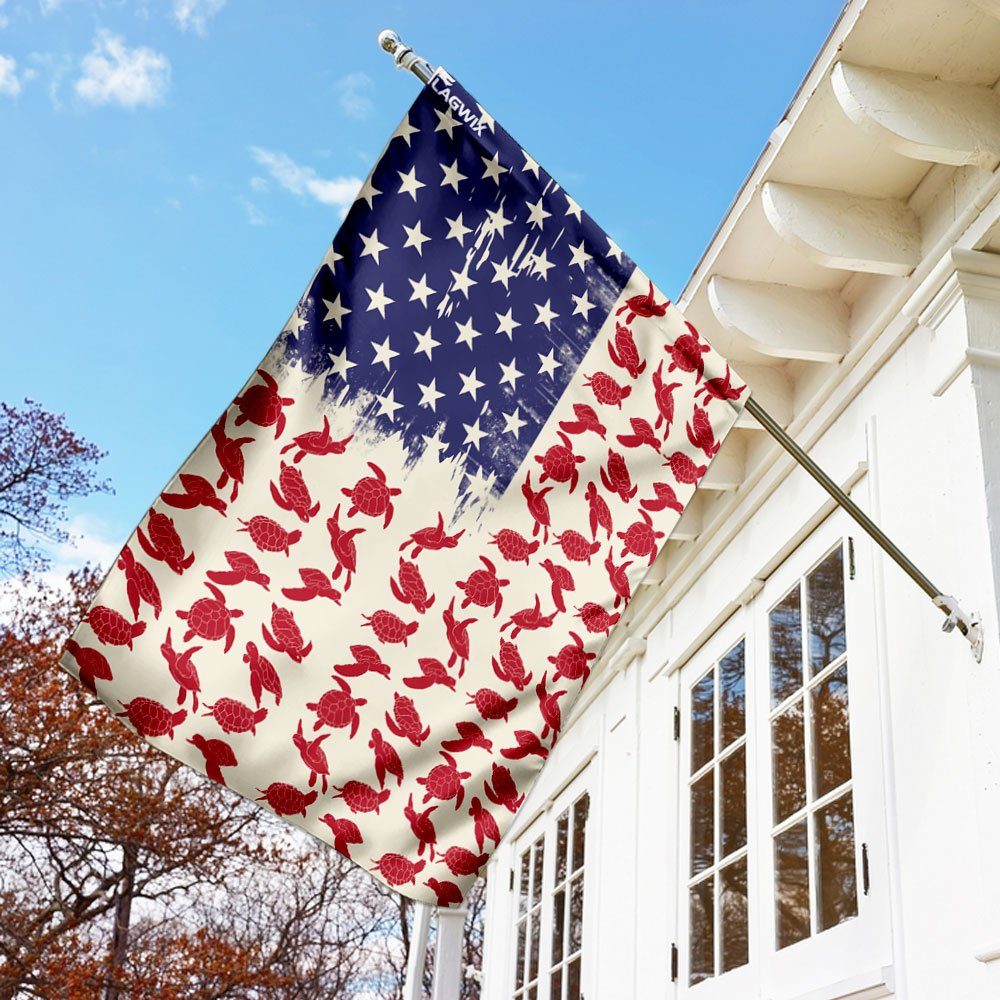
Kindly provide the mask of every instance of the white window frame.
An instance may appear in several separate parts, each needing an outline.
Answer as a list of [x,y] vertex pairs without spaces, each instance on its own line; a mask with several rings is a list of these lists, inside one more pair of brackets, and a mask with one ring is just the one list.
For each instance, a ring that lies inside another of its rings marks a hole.
[[[539,973],[537,983],[537,1000],[559,1000],[551,996],[552,946],[557,829],[559,816],[572,806],[585,793],[590,797],[585,833],[583,877],[584,889],[581,958],[581,996],[588,996],[587,987],[590,975],[589,967],[593,957],[588,942],[591,932],[595,886],[594,871],[596,825],[595,814],[595,793],[589,765],[573,777],[546,806],[545,810],[528,824],[511,845],[512,873],[509,913],[510,952],[503,996],[510,1000],[520,988],[520,978],[517,968],[517,934],[519,894],[520,890],[519,876],[521,855],[542,836],[544,841],[539,959]],[[568,921],[563,928],[564,935],[569,935]]]
[[[871,545],[841,510],[833,512],[772,572],[759,592],[735,613],[679,671],[680,751],[678,802],[677,996],[721,1000],[751,996],[764,989],[768,995],[795,998],[891,963],[889,868],[886,843],[881,721],[878,699],[878,655]],[[839,540],[843,548],[851,754],[858,916],[780,950],[775,948],[774,863],[772,832],[772,792],[769,610],[831,552]],[[689,982],[690,928],[688,893],[690,866],[690,701],[692,688],[743,635],[746,639],[745,676],[746,680],[749,964],[690,987]],[[863,871],[863,845],[867,845],[867,872]]]

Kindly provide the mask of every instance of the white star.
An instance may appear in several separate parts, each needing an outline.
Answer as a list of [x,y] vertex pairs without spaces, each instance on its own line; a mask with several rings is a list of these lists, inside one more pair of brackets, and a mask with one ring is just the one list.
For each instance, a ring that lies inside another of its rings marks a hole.
[[485,157],[481,157],[485,170],[483,175],[483,179],[489,178],[494,180],[499,188],[500,178],[504,173],[509,172],[509,169],[500,165],[499,160],[499,154],[496,152],[490,160]]
[[487,210],[488,220],[488,225],[503,239],[506,227],[511,224],[513,220],[505,217],[503,213],[503,204],[496,210]]
[[500,385],[507,384],[511,385],[512,390],[516,391],[516,382],[518,378],[522,377],[524,373],[520,372],[516,366],[516,357],[511,360],[510,365],[505,365],[500,361],[500,367],[503,372],[503,376],[499,382]]
[[463,444],[471,444],[473,448],[479,449],[482,437],[486,436],[486,432],[480,429],[480,418],[478,418],[473,425],[463,424],[463,428],[467,431]]
[[435,459],[439,458],[441,452],[447,448],[447,444],[440,439],[443,432],[443,425],[436,432],[433,436],[421,435],[424,442],[426,452],[430,452]]
[[544,219],[550,217],[551,213],[544,208],[541,196],[536,203],[526,202],[530,209],[528,219],[529,223],[535,225],[541,229],[543,226]]
[[473,340],[482,334],[473,328],[472,320],[470,318],[465,324],[456,321],[456,326],[460,332],[456,340],[456,344],[466,343],[469,347],[470,351],[473,350]]
[[363,199],[367,201],[369,208],[373,207],[374,197],[382,193],[382,192],[375,188],[371,180],[371,175],[364,182],[355,199],[355,201]]
[[356,366],[356,363],[352,362],[347,359],[347,347],[345,346],[338,355],[331,351],[327,353],[331,362],[331,373],[338,375],[346,382],[349,369]]
[[571,197],[565,192],[563,192],[567,200],[567,206],[566,215],[574,215],[578,221],[582,221],[580,205]]
[[330,271],[335,273],[335,264],[344,258],[337,252],[335,248],[331,245],[324,256],[322,263],[329,267]]
[[422,394],[418,405],[428,407],[434,412],[436,412],[436,403],[438,399],[442,398],[445,394],[436,390],[436,378],[432,378],[431,382],[425,385],[418,382],[418,386]]
[[384,282],[376,289],[365,289],[369,295],[370,301],[367,311],[378,310],[383,319],[385,318],[385,308],[395,301],[384,294]]
[[527,152],[522,149],[522,153],[524,157],[525,161],[523,168],[522,168],[524,172],[531,172],[538,180],[539,176],[539,165]]
[[417,179],[415,173],[415,166],[407,174],[397,170],[401,183],[398,193],[405,193],[410,194],[414,202],[416,201],[417,191],[426,185]]
[[423,243],[432,239],[422,234],[421,221],[418,219],[415,225],[411,227],[404,225],[402,226],[407,234],[407,238],[403,248],[412,247],[418,251],[418,255],[422,255],[422,249]]
[[509,289],[508,283],[510,278],[516,277],[517,272],[510,268],[506,255],[499,264],[491,261],[495,274],[490,283],[502,282],[505,289]]
[[399,137],[403,139],[409,147],[411,144],[411,136],[419,132],[418,128],[412,126],[409,121],[407,114],[389,140]]
[[528,423],[519,417],[519,408],[515,408],[512,414],[502,414],[505,422],[504,433],[512,433],[516,440],[519,436],[519,430]]
[[468,481],[467,489],[474,502],[482,502],[488,496],[491,491],[496,478],[494,474],[490,472],[489,476],[484,476],[482,470],[478,470],[474,473],[466,473],[466,477]]
[[592,260],[592,256],[584,250],[584,241],[581,239],[581,243],[577,246],[570,245],[571,256],[570,266],[575,265],[579,266],[580,270],[584,272],[586,262]]
[[376,264],[380,263],[379,256],[382,251],[388,248],[387,245],[381,243],[378,238],[378,231],[376,227],[370,237],[359,233],[360,238],[364,244],[364,248],[359,257],[370,256],[374,258]]
[[538,357],[540,362],[539,374],[546,374],[554,380],[554,375],[556,368],[561,367],[561,363],[555,360],[554,355],[554,348],[548,354],[544,356],[538,353]]
[[622,263],[622,250],[613,240],[608,237],[609,248],[607,252],[607,256],[615,257],[619,263]]
[[454,139],[453,132],[454,128],[461,123],[452,116],[450,107],[446,107],[444,113],[435,108],[434,110],[438,117],[439,121],[434,131],[437,132],[443,130],[447,132],[450,139]]
[[394,351],[391,347],[388,335],[382,344],[371,343],[375,353],[372,364],[382,363],[387,370],[391,370],[391,362],[392,358],[397,357],[399,352]]
[[551,308],[551,298],[543,304],[534,304],[538,314],[535,321],[535,325],[544,324],[547,330],[551,330],[551,323],[553,319],[558,318],[559,314],[554,312]]
[[282,330],[290,332],[297,337],[301,332],[303,328],[307,325],[307,321],[301,316],[298,305]]
[[575,304],[573,315],[582,315],[587,322],[589,319],[589,311],[595,308],[595,304],[590,302],[586,291],[580,296],[570,294]]
[[428,359],[432,361],[432,352],[435,347],[441,344],[433,338],[431,325],[427,329],[423,334],[418,331],[414,331],[414,334],[417,339],[417,346],[414,351],[414,355],[421,352],[425,353]]
[[463,385],[459,395],[468,393],[475,402],[476,395],[479,388],[483,387],[485,383],[478,380],[475,367],[467,374],[458,373]]
[[444,176],[441,182],[441,186],[451,185],[454,190],[458,194],[458,184],[463,180],[468,179],[466,175],[461,174],[457,167],[457,157],[450,168],[443,164],[439,164],[444,172]]
[[342,321],[343,317],[351,312],[351,310],[342,305],[339,291],[333,301],[323,300],[324,304],[327,308],[327,313],[324,319],[324,323],[332,320],[337,324],[338,328],[342,328]]
[[540,255],[534,255],[531,260],[532,269],[535,274],[540,275],[543,280],[547,280],[548,271],[555,265],[547,259],[547,250],[543,250]]
[[477,102],[475,103],[480,113],[480,119],[493,134],[495,128],[495,119],[484,109],[482,105]]
[[512,312],[512,308],[509,308],[505,314],[495,313],[498,323],[496,333],[505,333],[512,342],[513,336],[514,329],[520,326],[520,322],[513,319]]
[[464,246],[464,239],[465,235],[472,231],[469,227],[465,227],[463,219],[463,213],[459,213],[456,219],[445,217],[450,229],[445,238],[454,238],[459,242],[460,246]]
[[468,276],[467,269],[461,272],[451,271],[453,279],[453,289],[457,292],[462,292],[468,300],[469,288],[479,282]]
[[396,410],[402,408],[402,404],[396,403],[394,399],[394,390],[390,390],[386,395],[378,395],[377,397],[379,404],[379,415],[387,415],[390,421],[394,420]]
[[427,284],[427,276],[425,273],[419,281],[415,281],[411,278],[408,279],[412,287],[412,293],[409,301],[420,300],[426,309],[428,305],[428,297],[437,293]]

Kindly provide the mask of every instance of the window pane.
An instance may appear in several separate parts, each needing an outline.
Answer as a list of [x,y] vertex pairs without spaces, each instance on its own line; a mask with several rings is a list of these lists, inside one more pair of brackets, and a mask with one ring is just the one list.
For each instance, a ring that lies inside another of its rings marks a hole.
[[526,921],[522,921],[518,924],[517,935],[517,960],[515,976],[515,986],[522,986],[526,983],[525,974]]
[[814,794],[817,799],[851,779],[850,735],[847,663],[845,663],[815,687],[812,693],[813,761]]
[[803,702],[800,698],[772,721],[772,735],[774,822],[779,823],[806,804]]
[[579,875],[572,883],[570,891],[570,905],[568,949],[571,954],[581,949],[582,941],[584,887],[583,876]]
[[714,863],[714,768],[710,770],[694,783],[691,788],[691,874],[696,876]]
[[544,849],[544,837],[540,837],[535,843],[533,849],[533,855],[534,859],[532,881],[532,905],[536,905],[541,897],[543,865]]
[[536,979],[538,974],[539,958],[540,926],[540,912],[536,911],[529,917],[530,923],[530,948],[528,968],[528,980],[532,981]]
[[772,707],[781,703],[802,686],[802,628],[799,586],[795,586],[782,601],[770,611],[769,626],[771,665],[771,701]]
[[566,876],[569,812],[568,810],[558,818],[556,837],[556,861],[555,880],[557,884],[563,881]]
[[721,946],[721,965],[720,974],[747,964],[749,959],[748,934],[747,859],[744,858],[726,867],[721,876],[720,894]]
[[746,804],[745,744],[722,761],[720,766],[721,796],[720,811],[721,833],[721,849],[720,854],[722,858],[745,845],[747,837]]
[[573,804],[573,846],[571,871],[576,871],[583,866],[585,858],[585,846],[586,824],[589,813],[589,795],[585,793]]
[[742,639],[720,662],[721,736],[721,748],[725,748],[745,733],[745,643]]
[[816,673],[846,650],[846,640],[843,577],[842,544],[824,560],[807,578],[807,594],[809,621],[809,654],[812,673]]
[[567,1000],[581,1000],[581,960],[578,958],[571,963],[568,971],[567,996]]
[[556,964],[562,960],[564,953],[563,949],[565,916],[565,891],[561,890],[554,895],[553,902],[553,922],[552,945],[551,963]]
[[776,948],[781,949],[810,936],[810,913],[807,820],[804,819],[775,837],[775,860]]
[[530,865],[530,850],[526,850],[521,856],[520,862],[519,879],[519,901],[518,912],[522,915],[526,912],[528,905],[528,901]]
[[709,673],[693,687],[691,697],[691,772],[695,772],[711,759],[714,755],[714,673]]
[[550,978],[550,1000],[562,1000],[562,970],[560,969],[553,972]]
[[848,793],[816,812],[817,865],[819,930],[825,930],[857,915],[856,870],[852,795]]
[[690,889],[690,913],[689,984],[693,985],[713,977],[714,973],[714,878],[710,877]]

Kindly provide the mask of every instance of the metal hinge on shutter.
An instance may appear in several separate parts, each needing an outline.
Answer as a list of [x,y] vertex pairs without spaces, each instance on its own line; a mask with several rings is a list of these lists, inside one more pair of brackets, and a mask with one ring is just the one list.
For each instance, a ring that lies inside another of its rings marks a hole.
[[862,880],[863,892],[866,897],[870,892],[870,879],[869,852],[867,843],[862,843]]
[[513,892],[514,888],[514,870],[512,867],[509,871],[509,891]]
[[673,710],[673,722],[674,740],[679,742],[681,733],[681,715],[679,707],[675,706]]
[[676,943],[671,943],[671,981],[676,983],[679,973],[679,952]]
[[850,535],[847,540],[848,546],[848,575],[850,580],[854,580],[856,572],[855,559],[854,539]]

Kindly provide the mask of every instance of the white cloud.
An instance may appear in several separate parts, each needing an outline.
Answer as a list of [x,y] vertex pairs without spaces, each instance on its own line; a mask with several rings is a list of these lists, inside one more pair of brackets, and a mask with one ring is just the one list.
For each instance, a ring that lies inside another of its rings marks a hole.
[[340,78],[336,84],[340,106],[350,117],[360,120],[368,118],[374,110],[373,100],[368,96],[373,87],[373,81],[366,73],[358,71],[346,75]]
[[192,30],[201,36],[206,33],[208,21],[221,11],[227,0],[173,0],[173,16],[180,29],[185,31]]
[[75,82],[76,93],[83,99],[96,105],[115,104],[130,108],[162,103],[170,83],[170,63],[166,56],[147,47],[128,48],[122,37],[103,30],[95,38],[93,50],[82,60],[83,75]]
[[248,223],[253,226],[262,226],[267,224],[267,219],[258,207],[246,197],[241,195],[238,200],[246,215]]
[[47,16],[60,8],[64,0],[39,0],[39,7],[43,15]]
[[268,181],[263,177],[259,176],[255,176],[250,179],[250,186],[256,193],[266,193],[269,187]]
[[253,146],[250,151],[256,162],[266,169],[271,176],[280,186],[297,195],[308,195],[323,204],[333,206],[346,211],[353,202],[362,184],[362,178],[352,176],[329,178],[321,178],[312,167],[298,165],[284,153],[276,152]]
[[17,64],[14,58],[0,54],[0,95],[15,97],[21,92],[22,83],[17,74]]

